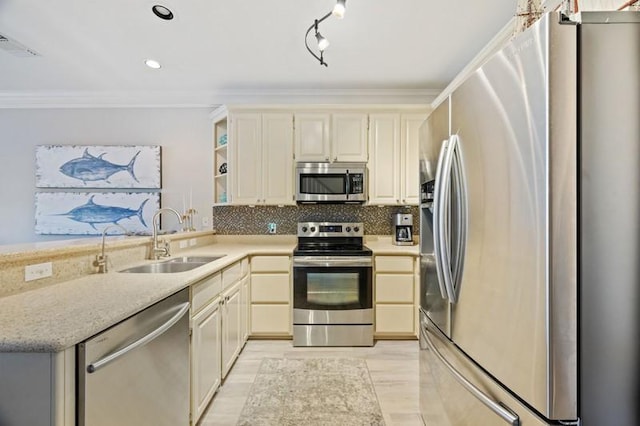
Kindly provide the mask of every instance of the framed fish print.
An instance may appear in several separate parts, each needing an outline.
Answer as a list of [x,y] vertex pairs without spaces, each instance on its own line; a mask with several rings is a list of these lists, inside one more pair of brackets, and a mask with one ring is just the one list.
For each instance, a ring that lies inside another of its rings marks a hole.
[[115,146],[43,145],[38,145],[36,149],[36,187],[41,188],[122,188],[157,189],[161,188],[161,146]]
[[[35,233],[42,235],[100,235],[107,226],[114,224],[120,225],[132,234],[145,235],[150,235],[153,230],[152,218],[154,213],[160,206],[160,193],[132,192],[106,193],[37,192],[35,196]],[[124,233],[119,227],[113,227],[106,232],[110,235]]]

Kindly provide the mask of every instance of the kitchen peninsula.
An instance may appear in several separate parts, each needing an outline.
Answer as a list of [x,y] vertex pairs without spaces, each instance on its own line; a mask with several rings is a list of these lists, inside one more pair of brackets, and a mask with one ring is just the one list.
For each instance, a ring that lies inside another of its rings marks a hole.
[[[185,256],[225,256],[186,272],[153,274],[141,274],[116,272],[128,267],[155,262],[146,260],[149,243],[148,236],[109,240],[107,246],[111,264],[109,273],[97,274],[91,265],[99,249],[98,242],[66,242],[56,247],[34,247],[30,250],[4,248],[0,254],[0,276],[4,298],[0,296],[0,373],[4,379],[0,390],[0,412],[9,415],[8,424],[28,418],[30,423],[60,425],[75,424],[76,345],[183,289],[190,288],[192,336],[197,334],[196,323],[203,312],[223,306],[220,300],[233,302],[235,293],[228,292],[238,287],[235,307],[228,306],[239,321],[227,336],[240,336],[229,351],[231,358],[225,363],[230,368],[247,338],[253,334],[262,337],[291,338],[290,304],[285,304],[287,323],[268,324],[274,332],[253,333],[251,325],[251,306],[250,274],[252,259],[262,264],[271,260],[286,261],[289,270],[296,237],[289,235],[265,236],[223,236],[204,231],[167,236],[173,248],[173,258]],[[389,236],[370,236],[365,240],[376,256],[410,258],[415,266],[416,246],[393,246]],[[222,377],[215,380],[204,396],[191,390],[191,413],[193,423],[206,407],[225,375],[221,372]],[[24,266],[52,261],[53,278],[24,282]],[[224,362],[224,344],[230,345],[222,332],[222,357]],[[280,274],[291,285],[290,272]],[[37,281],[51,280],[41,287]],[[192,378],[195,372],[192,358]]]

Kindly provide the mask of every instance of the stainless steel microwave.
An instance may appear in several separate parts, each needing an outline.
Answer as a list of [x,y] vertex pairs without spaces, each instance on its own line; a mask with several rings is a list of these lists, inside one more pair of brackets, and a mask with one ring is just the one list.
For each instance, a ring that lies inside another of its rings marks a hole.
[[309,162],[296,164],[296,202],[301,203],[362,203],[366,201],[367,188],[366,181],[366,163],[341,163]]

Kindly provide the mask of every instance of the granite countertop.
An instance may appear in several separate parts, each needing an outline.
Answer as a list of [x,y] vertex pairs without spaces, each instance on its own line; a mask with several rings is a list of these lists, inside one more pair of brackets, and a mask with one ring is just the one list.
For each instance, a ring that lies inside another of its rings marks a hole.
[[[176,252],[175,257],[192,255],[205,256],[226,255],[220,259],[186,272],[159,274],[110,272],[106,274],[94,274],[38,289],[0,298],[0,352],[58,352],[75,345],[188,286],[250,255],[264,254],[269,255],[291,255],[296,242],[287,241],[261,242],[255,243],[216,243],[191,250]],[[390,237],[369,237],[364,243],[377,255],[418,255],[418,246],[393,246]],[[153,261],[144,261],[122,266],[119,270]]]
[[[249,255],[260,254],[276,255],[281,254],[290,255],[294,247],[291,243],[270,244],[216,244],[181,252],[174,257],[193,255],[207,256],[226,255],[220,259],[189,271],[176,273],[160,274],[110,272],[106,274],[94,274],[39,289],[0,298],[0,352],[58,352],[72,346],[121,321],[153,304]],[[153,262],[145,260],[128,266]]]
[[364,244],[373,251],[374,255],[402,255],[419,256],[419,247],[417,243],[411,246],[397,246],[392,244],[392,240],[390,236],[366,236]]

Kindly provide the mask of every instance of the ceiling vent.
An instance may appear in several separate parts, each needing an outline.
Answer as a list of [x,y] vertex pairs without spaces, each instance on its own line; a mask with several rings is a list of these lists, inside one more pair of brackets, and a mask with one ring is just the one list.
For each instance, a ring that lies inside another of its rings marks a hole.
[[16,41],[9,38],[1,34],[0,35],[0,50],[4,50],[14,56],[19,57],[34,57],[41,56],[40,54]]

